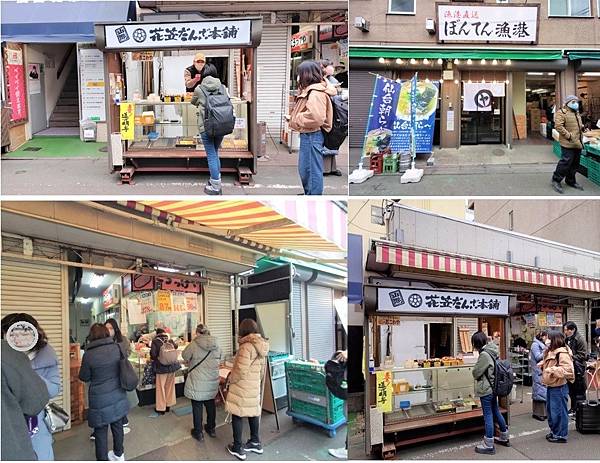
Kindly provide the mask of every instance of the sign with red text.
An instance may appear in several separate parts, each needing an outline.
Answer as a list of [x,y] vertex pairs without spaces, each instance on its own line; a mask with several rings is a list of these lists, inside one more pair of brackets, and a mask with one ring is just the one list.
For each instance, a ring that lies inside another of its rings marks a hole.
[[494,43],[518,43],[537,44],[538,38],[539,4],[529,5],[462,5],[454,3],[437,3],[438,31],[438,42],[471,42]]
[[165,276],[158,276],[154,278],[156,278],[157,288],[160,289],[174,291],[201,293],[201,286],[198,281],[183,279],[185,278],[176,278]]
[[27,121],[28,115],[27,116],[26,85],[23,58],[23,51],[10,48],[5,48],[6,62],[6,69],[8,97],[12,111],[11,110],[10,122],[16,122]]
[[304,31],[292,35],[291,40],[291,52],[298,52],[314,48],[314,31]]

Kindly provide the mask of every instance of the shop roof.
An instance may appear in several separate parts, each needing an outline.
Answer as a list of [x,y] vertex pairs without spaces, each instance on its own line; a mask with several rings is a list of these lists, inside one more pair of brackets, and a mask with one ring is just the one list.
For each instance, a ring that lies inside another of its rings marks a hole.
[[352,58],[398,58],[459,59],[500,59],[523,60],[555,60],[562,59],[563,55],[563,50],[518,50],[496,49],[451,49],[442,47],[421,49],[405,48],[369,47],[350,47],[348,55]]
[[569,60],[590,59],[600,59],[600,51],[568,51],[567,53]]
[[11,0],[2,0],[1,5],[1,18],[2,23],[1,40],[20,43],[80,43],[95,42],[94,23],[109,21],[126,21],[135,17],[135,2],[125,1],[84,1],[44,2],[27,2]]
[[374,240],[375,258],[377,263],[409,268],[421,272],[440,272],[480,279],[486,279],[544,287],[560,288],[590,293],[600,293],[600,279],[563,272],[548,270],[527,266],[440,251],[420,248],[399,243],[380,240]]
[[157,217],[192,226],[196,225],[203,228],[205,232],[219,235],[225,238],[261,249],[269,249],[300,251],[325,258],[327,254],[345,252],[346,246],[346,212],[332,201],[320,200],[309,200],[298,202],[291,200],[254,201],[238,200],[212,201],[159,201],[123,202],[119,204],[150,214]]

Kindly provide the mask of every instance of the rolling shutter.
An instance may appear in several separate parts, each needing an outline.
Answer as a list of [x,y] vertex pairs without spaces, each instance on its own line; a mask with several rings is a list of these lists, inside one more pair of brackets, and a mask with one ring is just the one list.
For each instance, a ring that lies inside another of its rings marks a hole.
[[349,146],[352,148],[362,148],[367,124],[375,79],[375,76],[366,71],[360,70],[352,71],[349,82],[350,107],[349,120]]
[[257,50],[257,113],[258,121],[263,121],[267,123],[267,136],[279,141],[281,136],[282,118],[287,112],[288,107],[290,51],[289,26],[269,26],[263,28],[261,43]]
[[583,299],[575,299],[571,298],[568,303],[573,305],[567,308],[567,321],[573,321],[577,326],[579,331],[586,339],[586,341],[590,341],[587,338],[587,328],[586,330],[587,320],[585,307],[585,303]]
[[10,258],[3,258],[1,276],[1,317],[16,312],[24,312],[34,317],[38,322],[47,335],[49,343],[54,349],[58,357],[60,373],[62,378],[61,394],[52,400],[70,412],[70,399],[69,368],[64,366],[69,364],[68,334],[66,330],[68,325],[68,311],[63,297],[64,289],[61,265],[44,263]]
[[212,335],[218,339],[219,345],[225,357],[233,353],[232,342],[232,321],[231,298],[231,290],[230,286],[212,285],[205,286],[206,298],[206,313],[207,325]]
[[297,357],[302,358],[304,357],[303,346],[302,312],[303,309],[302,283],[298,281],[293,281],[292,298],[291,304],[292,310],[292,325],[294,333],[293,346],[294,351],[293,354]]
[[314,285],[307,285],[308,328],[308,356],[321,361],[325,361],[330,359],[335,351],[335,310],[333,300],[333,289]]

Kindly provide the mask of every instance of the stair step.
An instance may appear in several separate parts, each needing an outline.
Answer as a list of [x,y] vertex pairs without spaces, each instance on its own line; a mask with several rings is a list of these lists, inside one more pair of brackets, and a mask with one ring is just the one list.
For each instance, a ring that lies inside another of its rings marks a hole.
[[68,113],[55,112],[51,115],[50,120],[53,121],[71,121],[75,123],[78,123],[78,114]]
[[78,99],[79,95],[77,91],[67,91],[63,90],[60,96],[61,98]]
[[62,98],[62,97],[58,100],[57,105],[64,106],[78,106],[79,102],[80,101],[76,98]]
[[79,123],[74,123],[70,121],[52,121],[52,119],[49,123],[49,127],[79,127]]
[[78,106],[72,105],[57,105],[54,110],[53,113],[63,113],[78,114],[79,110]]

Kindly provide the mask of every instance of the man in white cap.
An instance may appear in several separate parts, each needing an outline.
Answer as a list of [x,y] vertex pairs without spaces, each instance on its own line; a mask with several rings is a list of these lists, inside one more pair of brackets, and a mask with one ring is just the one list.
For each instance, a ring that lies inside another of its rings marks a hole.
[[561,158],[558,163],[552,178],[552,188],[560,194],[564,193],[561,184],[563,178],[568,186],[575,188],[583,191],[583,187],[576,182],[575,175],[578,169],[580,162],[580,157],[583,146],[583,125],[581,117],[579,113],[579,104],[577,96],[573,95],[568,95],[565,100],[565,104],[555,112],[555,127],[559,134],[559,142],[561,146]]
[[194,92],[195,88],[200,85],[201,81],[201,72],[204,67],[206,59],[204,53],[195,53],[193,64],[185,69],[184,73],[184,77],[186,89],[186,92]]

